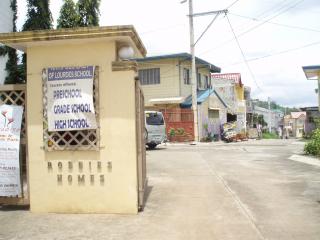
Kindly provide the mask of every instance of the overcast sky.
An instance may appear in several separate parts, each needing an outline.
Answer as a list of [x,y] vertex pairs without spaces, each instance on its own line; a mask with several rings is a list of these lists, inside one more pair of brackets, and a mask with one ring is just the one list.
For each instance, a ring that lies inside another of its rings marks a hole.
[[[287,106],[317,106],[317,96],[314,90],[317,86],[316,81],[307,81],[301,67],[308,65],[320,65],[320,0],[238,0],[230,9],[227,19],[224,15],[219,16],[208,31],[196,46],[196,56],[208,61],[221,68],[223,73],[239,72],[242,76],[243,83],[252,88],[252,97],[266,100],[268,96],[277,103]],[[109,0],[101,0],[101,7],[100,26],[129,24],[134,25],[147,49],[149,56],[190,51],[189,44],[188,5],[187,3],[181,4],[179,0],[119,0],[115,1]],[[236,0],[194,0],[194,13],[225,9]],[[197,38],[211,21],[214,16],[195,17],[195,34]],[[18,29],[22,26],[25,19],[26,8],[24,0],[18,0]],[[55,24],[63,0],[51,0],[51,9]],[[238,38],[239,43],[249,67],[245,63],[228,21],[228,18],[234,31]]]

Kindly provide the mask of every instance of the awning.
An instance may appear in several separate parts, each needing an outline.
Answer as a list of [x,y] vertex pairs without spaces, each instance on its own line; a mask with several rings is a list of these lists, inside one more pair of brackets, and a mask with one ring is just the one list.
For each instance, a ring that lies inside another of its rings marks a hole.
[[306,66],[302,67],[306,77],[309,80],[320,80],[320,66]]
[[[210,95],[214,93],[214,90],[212,89],[208,89],[204,90],[198,90],[197,93],[197,104],[199,105],[203,103]],[[186,100],[179,105],[183,108],[188,108],[192,106],[192,95],[190,95],[185,99]]]
[[150,98],[149,103],[154,104],[179,104],[183,102],[185,98],[183,97],[168,97],[164,98],[157,98],[151,99]]

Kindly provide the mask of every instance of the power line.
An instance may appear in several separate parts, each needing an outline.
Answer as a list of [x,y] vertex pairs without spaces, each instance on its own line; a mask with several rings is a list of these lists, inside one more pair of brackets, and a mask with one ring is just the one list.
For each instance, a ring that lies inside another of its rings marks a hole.
[[230,8],[238,2],[240,0],[235,0],[234,2],[229,5],[226,9],[229,9]]
[[[263,25],[271,20],[288,11],[304,1],[306,0],[298,0],[300,1],[296,2],[292,5],[284,10],[269,18],[256,25],[241,33],[237,35],[236,36],[238,38],[254,30]],[[203,55],[204,54],[212,51],[225,45],[226,44],[235,40],[235,37],[233,38],[228,40],[222,43],[215,47],[205,51],[199,54],[199,55]]]
[[[271,8],[268,9],[258,14],[259,15],[255,17],[258,18],[265,18],[272,14],[272,13],[264,17],[262,16],[269,12],[275,9],[278,9],[274,11],[276,12],[279,11],[279,6],[283,5],[281,4],[283,3],[288,1],[289,0],[284,0],[282,1],[279,3],[278,3]],[[247,24],[242,24],[240,25],[235,27],[235,29],[238,29],[244,27],[242,26],[247,26]],[[280,9],[284,7],[283,6],[281,7],[280,8]]]
[[[318,45],[320,44],[320,41],[318,41],[316,42],[310,43],[302,46],[285,50],[277,52],[270,54],[269,54],[259,57],[248,59],[247,58],[247,62],[250,62],[260,60],[262,59],[271,57],[279,55],[284,54],[295,51],[309,47],[313,46]],[[227,67],[235,65],[242,63],[243,62],[237,62],[232,64],[231,64],[227,66]]]
[[[289,28],[301,30],[315,32],[320,32],[320,30],[308,28],[304,27],[296,26],[285,24],[274,22],[269,21],[267,22],[266,23],[275,25]],[[247,19],[254,21],[263,21],[256,18],[247,16],[245,16],[233,13],[228,13],[231,15]]]
[[229,19],[228,15],[226,15],[227,20],[229,24],[231,30],[233,34],[239,48],[242,55],[244,61],[249,71],[251,76],[255,83],[258,89],[262,92],[262,90],[258,84],[254,75],[251,69],[249,64],[246,59],[245,55],[242,49],[239,41],[235,33],[231,23]]

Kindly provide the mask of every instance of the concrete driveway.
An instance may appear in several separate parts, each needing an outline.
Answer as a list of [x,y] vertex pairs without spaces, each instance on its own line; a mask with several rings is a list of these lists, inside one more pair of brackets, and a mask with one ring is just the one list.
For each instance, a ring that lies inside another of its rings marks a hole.
[[226,144],[216,143],[193,146],[187,145],[173,145],[161,146],[158,150],[147,151],[149,185],[147,203],[144,211],[136,216],[100,215],[81,215],[33,214],[24,210],[14,210],[6,208],[0,208],[0,239],[144,239],[211,239],[230,240],[273,239],[286,240],[291,239],[320,240],[320,167],[317,160],[306,158],[300,156],[303,145],[292,140],[262,140],[239,143]]

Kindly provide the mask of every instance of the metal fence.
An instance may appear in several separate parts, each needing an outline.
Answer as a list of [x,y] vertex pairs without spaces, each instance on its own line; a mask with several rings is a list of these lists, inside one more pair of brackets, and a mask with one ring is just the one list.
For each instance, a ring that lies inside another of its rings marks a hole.
[[177,108],[175,109],[167,109],[161,110],[164,116],[166,124],[166,130],[169,141],[174,142],[180,142],[193,141],[194,139],[194,128],[193,113],[192,109],[183,109]]

